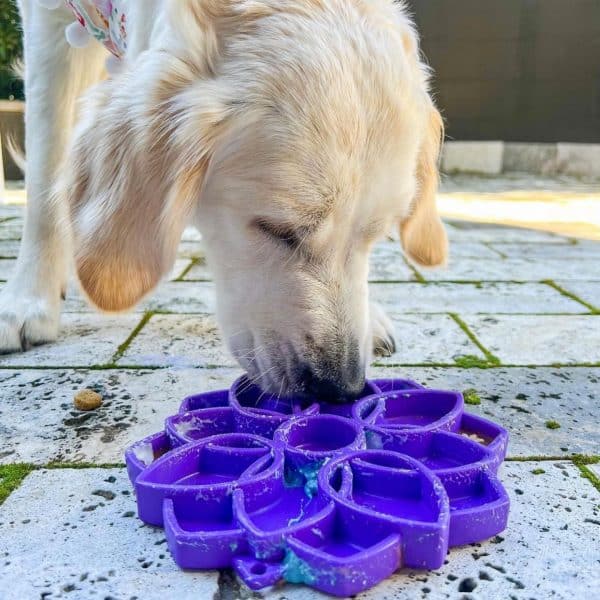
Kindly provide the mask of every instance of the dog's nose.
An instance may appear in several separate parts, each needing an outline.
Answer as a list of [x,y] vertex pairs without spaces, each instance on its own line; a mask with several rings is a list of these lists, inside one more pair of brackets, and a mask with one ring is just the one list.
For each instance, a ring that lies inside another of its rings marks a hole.
[[345,403],[350,403],[356,399],[364,388],[365,381],[364,372],[359,371],[355,372],[342,374],[336,377],[319,374],[316,369],[306,366],[302,370],[301,378],[301,383],[307,394],[319,401],[342,404]]

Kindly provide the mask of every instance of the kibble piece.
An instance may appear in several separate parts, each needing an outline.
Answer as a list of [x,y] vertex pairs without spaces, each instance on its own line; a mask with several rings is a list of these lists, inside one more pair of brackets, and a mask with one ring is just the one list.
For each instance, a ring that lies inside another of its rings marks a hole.
[[84,389],[77,393],[74,398],[74,405],[78,410],[89,411],[99,408],[102,404],[102,396],[98,393],[89,389]]

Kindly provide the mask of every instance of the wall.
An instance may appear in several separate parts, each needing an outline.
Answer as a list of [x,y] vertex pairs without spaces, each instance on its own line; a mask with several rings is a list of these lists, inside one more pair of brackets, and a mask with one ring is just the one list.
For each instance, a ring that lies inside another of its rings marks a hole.
[[435,86],[438,103],[445,115],[448,137],[460,140],[499,140],[529,142],[600,142],[600,0],[409,0],[409,5],[415,16],[423,41],[423,51],[436,72]]

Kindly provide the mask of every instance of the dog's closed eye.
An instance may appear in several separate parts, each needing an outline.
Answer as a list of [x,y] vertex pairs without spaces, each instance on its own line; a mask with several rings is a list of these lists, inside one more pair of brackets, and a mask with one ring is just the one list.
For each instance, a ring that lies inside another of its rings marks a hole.
[[254,227],[263,234],[279,243],[284,245],[293,250],[299,249],[305,241],[307,236],[310,232],[307,228],[293,228],[291,225],[272,222],[259,218],[254,221]]

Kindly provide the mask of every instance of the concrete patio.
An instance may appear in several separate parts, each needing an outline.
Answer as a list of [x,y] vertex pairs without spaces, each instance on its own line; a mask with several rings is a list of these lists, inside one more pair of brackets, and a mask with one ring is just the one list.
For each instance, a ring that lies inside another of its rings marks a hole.
[[[448,270],[427,272],[413,268],[404,259],[397,241],[382,242],[375,252],[371,274],[373,298],[383,304],[395,323],[399,350],[394,356],[374,363],[370,376],[410,377],[430,386],[469,391],[470,410],[503,424],[511,433],[509,458],[500,473],[513,502],[508,530],[488,542],[452,550],[439,572],[401,572],[360,598],[366,600],[466,598],[497,599],[592,598],[599,585],[600,541],[600,295],[599,186],[563,180],[478,179],[459,177],[447,180],[439,205],[454,217],[448,225],[453,255]],[[186,573],[179,571],[169,555],[162,530],[144,526],[135,517],[135,501],[122,464],[125,446],[161,428],[165,417],[175,412],[181,399],[192,392],[227,387],[240,372],[223,346],[214,318],[215,300],[210,276],[203,261],[197,235],[187,231],[171,279],[131,315],[101,316],[89,309],[73,289],[67,298],[60,343],[0,358],[0,596],[1,600],[112,598],[122,600],[267,598],[271,600],[297,600],[322,597],[307,588],[286,585],[257,596],[245,589],[228,572]],[[0,204],[0,281],[5,280],[15,262],[24,207]],[[73,408],[73,395],[84,387],[99,391],[105,400],[101,408],[87,414]],[[459,220],[471,211],[485,220],[527,224],[519,228]],[[480,208],[487,200],[499,206],[492,217]],[[531,211],[519,217],[520,203],[529,203]]]

